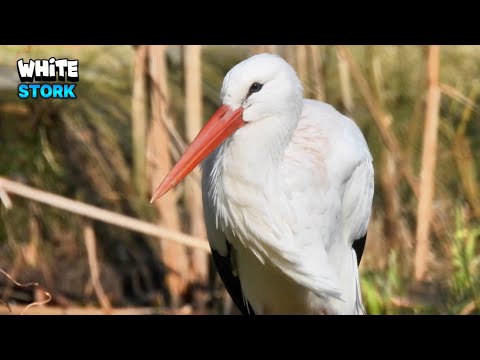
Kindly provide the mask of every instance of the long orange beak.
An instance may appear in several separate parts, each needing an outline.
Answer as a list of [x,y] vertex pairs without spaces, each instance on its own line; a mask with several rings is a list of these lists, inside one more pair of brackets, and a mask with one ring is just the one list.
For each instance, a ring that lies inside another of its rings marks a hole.
[[222,105],[213,115],[186,150],[179,160],[170,171],[154,193],[150,202],[152,203],[173,188],[181,181],[198,165],[215,149],[228,137],[245,124],[242,117],[243,109],[242,107],[234,111],[228,105]]

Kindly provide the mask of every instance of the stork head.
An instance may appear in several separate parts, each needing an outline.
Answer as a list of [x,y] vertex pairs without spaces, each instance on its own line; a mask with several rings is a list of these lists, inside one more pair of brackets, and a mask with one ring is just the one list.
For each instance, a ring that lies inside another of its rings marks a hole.
[[[222,104],[206,124],[154,193],[151,200],[153,202],[174,187],[222,143],[239,129],[245,126],[254,126],[255,122],[272,119],[283,119],[298,120],[301,112],[303,93],[301,84],[294,70],[285,60],[278,56],[269,54],[259,54],[251,57],[234,66],[225,76],[221,92]],[[278,116],[286,113],[292,116]],[[287,124],[278,124],[279,127]]]
[[278,56],[269,54],[259,54],[251,57],[233,67],[225,76],[221,92],[223,104],[234,110],[241,108],[244,122],[253,122],[282,113],[288,112],[292,110],[300,111],[303,94],[302,88],[299,80],[294,70],[285,60]]

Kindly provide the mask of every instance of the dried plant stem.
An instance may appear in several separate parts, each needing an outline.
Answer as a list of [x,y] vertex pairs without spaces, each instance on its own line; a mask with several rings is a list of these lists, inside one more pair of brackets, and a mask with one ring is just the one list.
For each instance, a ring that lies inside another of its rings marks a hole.
[[208,244],[205,240],[157,225],[133,218],[67,198],[47,192],[35,189],[31,187],[0,177],[0,187],[6,191],[20,196],[58,208],[80,215],[131,230],[173,241],[183,245],[200,249],[209,252],[210,250]]
[[[384,111],[375,97],[367,81],[352,56],[349,50],[344,46],[339,46],[339,54],[346,60],[351,71],[352,77],[357,85],[359,90],[362,95],[379,131],[381,137],[384,143],[391,153],[399,167],[399,171],[403,176],[417,198],[419,198],[419,186],[418,181],[412,172],[410,167],[406,160],[401,147],[393,132],[390,127],[392,121],[392,117]],[[441,235],[442,226],[437,214],[434,213],[432,221],[432,228],[437,236]]]
[[344,58],[341,55],[339,51],[337,51],[338,66],[338,70],[339,74],[341,95],[343,105],[348,115],[352,114],[353,106],[353,100],[351,87],[350,76],[350,72],[348,64]]
[[[173,165],[169,149],[170,137],[165,124],[173,121],[169,112],[169,91],[167,75],[166,45],[149,45],[149,69],[150,79],[159,86],[153,86],[150,94],[151,116],[148,144],[149,151],[158,161],[160,165],[158,168],[150,168],[152,193]],[[173,307],[179,305],[188,285],[188,256],[185,248],[176,243],[161,241],[159,253],[168,271],[165,279]],[[171,229],[179,230],[181,226],[177,205],[177,189],[173,189],[162,198],[162,200],[154,203],[159,215],[159,223]]]
[[[185,111],[185,126],[187,139],[190,143],[201,130],[203,122],[202,94],[201,77],[201,54],[202,48],[198,45],[186,45],[184,55],[185,87],[186,96]],[[206,232],[204,220],[202,200],[201,188],[194,183],[199,183],[193,178],[188,178],[185,185],[185,199],[190,215],[190,233],[195,236],[206,238]],[[194,250],[191,256],[191,281],[205,283],[208,278],[208,259],[204,252],[199,252]],[[196,168],[193,172],[200,178],[200,169]]]
[[427,272],[430,249],[429,242],[429,234],[435,185],[435,173],[440,105],[439,70],[439,45],[428,47],[427,75],[428,77],[428,85],[426,103],[425,124],[423,142],[422,161],[420,179],[420,186],[417,216],[416,246],[415,259],[415,279],[418,281],[424,280]]
[[320,101],[325,101],[326,99],[325,81],[324,77],[321,48],[316,45],[310,45],[307,47],[311,64],[311,77],[313,81],[313,97]]
[[146,147],[147,119],[148,108],[146,84],[147,54],[148,46],[142,45],[136,49],[134,68],[132,98],[132,150],[134,182],[138,193],[141,198],[145,198],[147,193],[146,180],[146,155],[145,157]]
[[98,264],[96,249],[96,240],[94,231],[91,225],[86,225],[84,228],[84,236],[85,244],[87,251],[88,262],[90,270],[91,279],[94,290],[102,308],[107,314],[111,314],[112,307],[110,302],[101,284],[100,277],[100,270]]

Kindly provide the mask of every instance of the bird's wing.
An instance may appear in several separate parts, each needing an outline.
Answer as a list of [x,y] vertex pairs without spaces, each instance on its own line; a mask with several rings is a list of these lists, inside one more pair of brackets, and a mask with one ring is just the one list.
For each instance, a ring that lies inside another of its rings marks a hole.
[[[353,250],[350,251],[350,266],[347,270],[347,276],[354,277],[353,288],[350,298],[354,299],[354,312],[360,314],[365,314],[365,310],[362,303],[359,274],[358,269],[365,245],[367,234],[367,229],[371,213],[372,200],[374,189],[374,172],[370,154],[364,149],[364,155],[358,157],[358,162],[348,178],[343,195],[342,208],[342,228],[344,232],[344,240],[348,246],[352,246]],[[363,148],[359,144],[359,149]],[[336,256],[336,254],[331,255]]]
[[235,257],[230,243],[227,238],[227,236],[218,226],[214,208],[209,195],[211,188],[210,176],[212,169],[214,156],[206,159],[202,164],[202,196],[205,222],[208,240],[212,251],[212,257],[217,271],[225,287],[235,304],[243,315],[255,315],[254,311],[242,292],[241,285],[234,262],[232,261]]
[[[366,142],[360,130],[354,121],[338,112],[330,105],[311,100],[305,100],[301,119],[287,150],[282,165],[283,177],[283,189],[291,199],[295,213],[303,215],[304,221],[294,225],[300,227],[313,227],[312,219],[316,217],[319,222],[316,228],[325,228],[326,232],[342,233],[341,237],[351,246],[355,240],[361,240],[366,233],[370,217],[374,186],[374,173],[371,156]],[[331,236],[322,240],[327,249],[336,238]]]
[[372,159],[365,140],[360,130],[352,120],[344,116],[329,105],[314,100],[305,100],[301,118],[284,157],[281,174],[283,190],[287,197],[289,205],[285,210],[284,220],[294,232],[298,247],[303,247],[305,255],[317,257],[318,261],[306,262],[311,264],[310,272],[312,277],[316,273],[330,274],[333,283],[338,284],[343,280],[336,278],[344,264],[352,261],[353,247],[355,251],[355,267],[361,258],[370,215],[373,195],[373,172]]

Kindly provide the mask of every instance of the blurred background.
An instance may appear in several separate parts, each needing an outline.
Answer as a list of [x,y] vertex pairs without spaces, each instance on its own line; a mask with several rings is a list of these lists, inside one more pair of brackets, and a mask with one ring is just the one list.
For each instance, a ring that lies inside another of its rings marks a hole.
[[[31,46],[0,46],[0,314],[62,314],[237,314],[210,261],[203,219],[199,169],[155,204],[148,203],[153,190],[220,103],[219,93],[224,75],[232,66],[254,53],[276,52],[294,66],[303,83],[306,97],[326,101],[353,118],[362,129],[375,161],[375,197],[365,252],[360,267],[364,305],[369,314],[480,314],[480,192],[478,171],[480,167],[480,47],[472,46],[204,46]],[[51,57],[80,60],[76,100],[22,100],[17,97],[18,76],[15,61]]]

